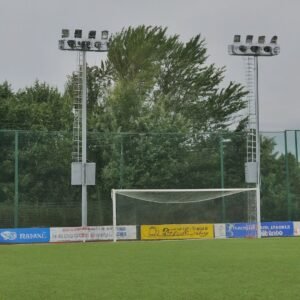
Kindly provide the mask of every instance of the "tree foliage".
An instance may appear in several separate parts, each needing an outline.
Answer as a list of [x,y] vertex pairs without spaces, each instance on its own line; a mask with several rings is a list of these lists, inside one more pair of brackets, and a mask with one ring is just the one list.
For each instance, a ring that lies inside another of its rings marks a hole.
[[[180,132],[195,132],[227,129],[233,123],[235,114],[245,107],[243,97],[246,93],[241,85],[232,82],[226,87],[221,87],[224,76],[225,69],[217,67],[213,64],[207,64],[207,50],[203,39],[198,35],[192,38],[186,43],[181,42],[178,35],[168,36],[166,28],[141,26],[134,28],[130,27],[113,36],[108,54],[108,60],[99,67],[90,68],[90,86],[100,86],[106,88],[107,93],[98,94],[98,101],[92,98],[91,102],[102,108],[102,113],[92,125],[101,131],[143,132],[160,131],[164,123],[169,124],[168,130]],[[92,91],[93,97],[97,98],[97,94]]]

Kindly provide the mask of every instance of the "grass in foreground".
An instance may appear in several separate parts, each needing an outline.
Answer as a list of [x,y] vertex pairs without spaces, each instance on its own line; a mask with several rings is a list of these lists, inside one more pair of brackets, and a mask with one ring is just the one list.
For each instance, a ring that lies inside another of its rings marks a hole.
[[0,279],[0,300],[35,299],[100,299],[161,300],[228,299],[232,300],[257,299],[286,299],[290,300],[299,299],[300,291],[299,277],[300,271],[300,238],[281,238],[279,239],[244,240],[214,240],[192,241],[146,242],[97,243],[73,244],[21,245],[0,246],[0,264],[1,268]]

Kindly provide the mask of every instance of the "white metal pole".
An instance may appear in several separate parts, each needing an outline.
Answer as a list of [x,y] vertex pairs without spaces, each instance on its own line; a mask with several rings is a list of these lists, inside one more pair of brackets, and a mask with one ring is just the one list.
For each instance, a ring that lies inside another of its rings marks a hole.
[[113,216],[113,242],[116,242],[117,240],[117,236],[116,219],[116,192],[113,188],[112,193],[112,200]]
[[82,51],[83,58],[82,65],[82,227],[88,226],[87,225],[87,192],[86,177],[86,173],[87,151],[87,95],[86,76],[87,78],[86,69],[86,51]]
[[261,239],[261,211],[260,190],[261,183],[260,172],[260,138],[259,131],[260,133],[259,120],[259,101],[258,80],[258,57],[254,55],[255,71],[255,101],[256,123],[256,157],[257,173],[256,194],[256,206],[257,214],[256,212],[257,222],[257,237]]

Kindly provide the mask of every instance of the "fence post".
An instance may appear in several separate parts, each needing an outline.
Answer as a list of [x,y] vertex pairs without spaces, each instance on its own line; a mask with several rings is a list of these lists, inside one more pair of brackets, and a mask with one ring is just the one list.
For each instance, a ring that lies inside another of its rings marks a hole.
[[120,133],[121,140],[120,151],[120,173],[119,184],[119,188],[122,189],[123,187],[123,183],[124,169],[123,171],[124,167],[124,156],[123,135],[124,134]]
[[287,130],[285,130],[284,133],[285,152],[285,160],[286,178],[286,187],[287,197],[288,215],[288,219],[290,222],[292,218],[291,213],[292,215],[291,202],[290,188],[289,171],[288,153],[287,136]]
[[[224,151],[223,142],[223,138],[224,137],[220,136],[220,141],[219,145],[220,153],[220,167],[221,187],[223,190],[224,186]],[[225,223],[226,223],[226,214],[225,210],[226,210],[225,202],[225,198],[223,196],[222,198],[222,222]]]
[[14,200],[14,227],[16,228],[18,227],[18,223],[19,205],[19,165],[18,167],[19,159],[19,134],[17,130],[15,132],[15,155],[15,170],[14,187],[15,191]]
[[298,151],[298,138],[297,133],[298,135],[298,130],[295,130],[294,135],[295,133],[295,150],[296,160],[297,166],[299,162]]

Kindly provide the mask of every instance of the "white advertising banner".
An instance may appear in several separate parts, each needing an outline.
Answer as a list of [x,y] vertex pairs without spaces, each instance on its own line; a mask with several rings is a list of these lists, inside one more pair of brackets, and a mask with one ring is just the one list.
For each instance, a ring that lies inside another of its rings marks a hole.
[[214,234],[215,238],[226,238],[226,224],[214,224]]
[[300,222],[293,222],[294,224],[294,236],[300,236]]
[[[110,240],[113,240],[113,226],[88,226],[86,227],[70,227],[50,228],[50,242],[66,242],[87,241]],[[117,226],[117,240],[136,240],[136,226]]]

